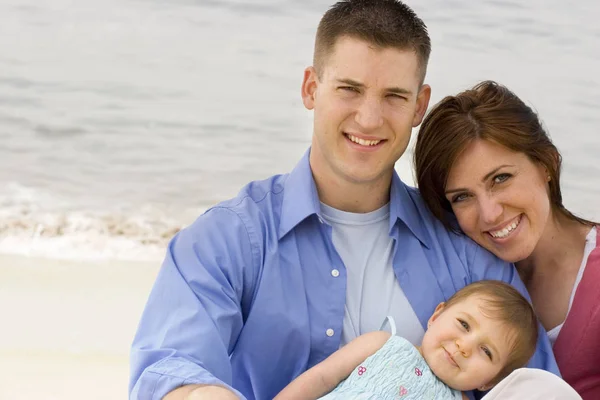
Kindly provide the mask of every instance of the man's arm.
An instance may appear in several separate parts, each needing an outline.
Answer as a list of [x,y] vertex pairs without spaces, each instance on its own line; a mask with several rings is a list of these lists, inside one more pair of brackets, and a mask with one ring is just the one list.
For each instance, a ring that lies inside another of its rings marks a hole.
[[[215,208],[208,211],[189,227],[178,233],[170,243],[167,254],[150,295],[143,314],[132,346],[131,355],[130,400],[160,399],[178,387],[197,384],[223,387],[227,388],[239,397],[244,398],[231,387],[232,373],[229,357],[243,326],[242,300],[251,294],[257,270],[258,249],[254,249],[245,224],[235,212],[222,208]],[[179,392],[191,397],[192,392],[187,393],[183,389]]]

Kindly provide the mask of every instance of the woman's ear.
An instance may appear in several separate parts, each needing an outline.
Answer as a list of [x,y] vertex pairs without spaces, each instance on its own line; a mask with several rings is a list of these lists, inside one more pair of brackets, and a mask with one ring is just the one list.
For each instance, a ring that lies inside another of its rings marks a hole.
[[428,329],[432,323],[436,320],[443,311],[445,307],[445,303],[444,302],[440,302],[442,303],[439,303],[434,312],[428,321]]
[[547,167],[544,165],[540,163],[538,167],[541,176],[548,182],[552,181],[551,180],[551,176],[549,171]]

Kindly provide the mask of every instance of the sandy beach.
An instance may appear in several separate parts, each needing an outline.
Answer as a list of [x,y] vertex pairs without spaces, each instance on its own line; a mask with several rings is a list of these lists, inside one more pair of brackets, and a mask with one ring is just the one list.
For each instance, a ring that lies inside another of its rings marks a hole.
[[41,399],[47,400],[94,399],[127,399],[128,352],[139,318],[160,263],[112,261],[66,261],[18,256],[0,255],[0,314],[2,321],[0,332],[0,400]]

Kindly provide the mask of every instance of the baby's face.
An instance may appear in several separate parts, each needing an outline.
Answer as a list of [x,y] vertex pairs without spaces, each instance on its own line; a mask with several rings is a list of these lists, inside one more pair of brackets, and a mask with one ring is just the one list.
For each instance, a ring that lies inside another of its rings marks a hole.
[[503,322],[487,317],[482,311],[483,298],[479,295],[470,297],[445,309],[441,303],[430,320],[430,325],[424,336],[421,348],[422,354],[436,376],[449,386],[457,390],[466,391],[475,389],[488,390],[493,379],[508,362],[511,344],[514,337],[514,331]]

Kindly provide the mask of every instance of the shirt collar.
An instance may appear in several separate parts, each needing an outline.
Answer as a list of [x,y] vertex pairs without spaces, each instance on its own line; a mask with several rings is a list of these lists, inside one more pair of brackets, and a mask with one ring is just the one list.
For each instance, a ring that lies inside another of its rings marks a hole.
[[418,201],[412,197],[408,190],[414,190],[409,188],[401,180],[396,172],[394,171],[390,193],[390,232],[392,232],[398,220],[402,221],[424,246],[430,249],[430,244],[429,237],[425,228],[426,223],[423,219],[422,215],[425,211],[414,202]]
[[[309,162],[310,147],[296,166],[288,176],[284,185],[283,201],[278,235],[280,239],[304,220],[313,214],[320,215],[320,204],[316,187]],[[391,233],[398,220],[402,221],[417,238],[420,242],[429,247],[428,238],[421,215],[422,211],[418,208],[407,187],[400,179],[394,170],[390,194],[390,231]]]
[[280,239],[305,219],[311,215],[320,213],[320,205],[316,186],[309,163],[310,147],[296,166],[288,176],[284,184],[284,189],[282,206],[279,229],[278,235]]

